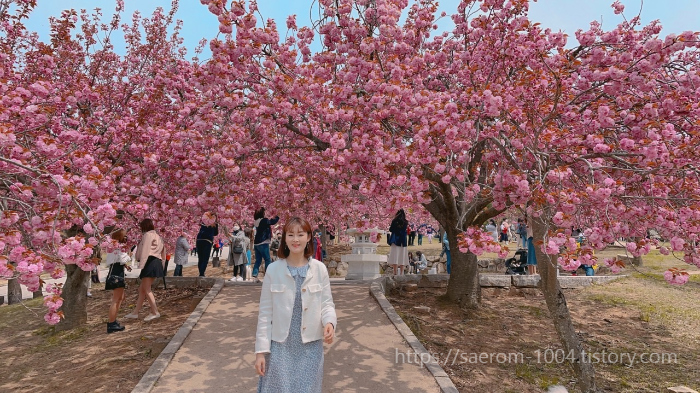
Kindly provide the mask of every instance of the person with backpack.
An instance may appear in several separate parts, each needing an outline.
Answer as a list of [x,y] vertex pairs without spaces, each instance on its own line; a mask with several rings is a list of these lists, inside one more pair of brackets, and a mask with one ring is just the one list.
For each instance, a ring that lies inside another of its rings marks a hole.
[[273,260],[273,261],[277,259],[277,255],[281,241],[281,235],[279,232],[277,235],[272,238],[270,245],[271,256]]
[[183,267],[188,261],[188,253],[190,246],[187,240],[187,234],[183,232],[176,240],[176,244],[174,256],[174,262],[176,266],[173,276],[183,276],[182,271]]
[[248,257],[248,250],[250,243],[250,239],[246,237],[244,231],[241,230],[239,225],[235,225],[232,232],[229,237],[229,244],[228,265],[233,267],[233,276],[229,281],[235,282],[246,281],[246,265],[249,264]]

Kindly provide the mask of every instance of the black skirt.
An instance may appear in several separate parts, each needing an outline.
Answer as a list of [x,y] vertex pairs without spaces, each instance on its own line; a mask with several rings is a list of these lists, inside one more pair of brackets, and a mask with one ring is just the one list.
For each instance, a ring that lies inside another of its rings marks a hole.
[[145,277],[151,277],[156,278],[163,277],[164,273],[162,260],[153,256],[149,256],[146,263],[144,267],[141,271],[139,277],[141,279]]

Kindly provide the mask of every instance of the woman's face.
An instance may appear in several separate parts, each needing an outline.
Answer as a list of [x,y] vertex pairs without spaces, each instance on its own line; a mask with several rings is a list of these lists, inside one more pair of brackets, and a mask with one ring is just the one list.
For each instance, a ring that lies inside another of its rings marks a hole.
[[294,226],[291,230],[287,232],[285,240],[291,254],[296,254],[300,253],[303,254],[305,249],[306,245],[310,239],[309,234],[303,230],[300,226]]

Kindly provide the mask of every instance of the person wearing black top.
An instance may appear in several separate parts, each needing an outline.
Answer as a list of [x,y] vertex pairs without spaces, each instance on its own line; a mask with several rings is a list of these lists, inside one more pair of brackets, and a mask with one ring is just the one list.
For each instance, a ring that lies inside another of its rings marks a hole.
[[260,265],[263,259],[265,260],[265,268],[267,272],[267,266],[271,263],[270,250],[270,246],[272,235],[272,231],[271,226],[276,224],[279,220],[279,216],[276,216],[272,219],[265,218],[265,209],[262,207],[254,212],[254,224],[256,231],[254,241],[255,263],[253,269],[252,275],[254,278],[254,282],[260,282],[257,278],[259,271]]
[[388,260],[388,264],[394,268],[394,275],[403,274],[409,265],[407,247],[407,233],[408,223],[403,209],[399,209],[391,223],[389,230],[391,234],[388,239],[388,243],[391,247],[391,248]]
[[199,276],[204,277],[211,253],[213,244],[214,237],[218,235],[219,231],[218,226],[218,221],[212,226],[208,226],[204,224],[201,224],[200,229],[197,235],[196,242]]

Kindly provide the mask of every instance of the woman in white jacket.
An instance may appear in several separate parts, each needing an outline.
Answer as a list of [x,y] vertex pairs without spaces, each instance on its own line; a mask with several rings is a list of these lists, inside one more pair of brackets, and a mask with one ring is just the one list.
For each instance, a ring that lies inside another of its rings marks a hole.
[[328,344],[332,343],[337,322],[328,273],[324,264],[310,257],[313,251],[311,246],[312,232],[310,224],[304,219],[294,217],[289,220],[284,227],[278,255],[280,259],[269,265],[263,284],[261,294],[255,348],[256,355],[255,368],[260,376],[258,392],[290,393],[303,392],[321,392],[323,372],[323,340]]

